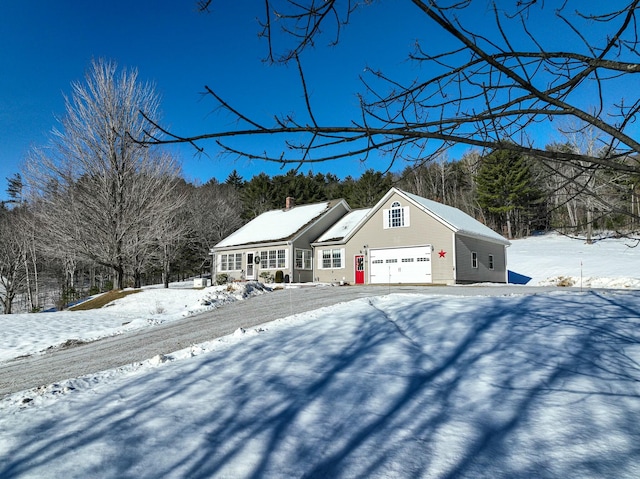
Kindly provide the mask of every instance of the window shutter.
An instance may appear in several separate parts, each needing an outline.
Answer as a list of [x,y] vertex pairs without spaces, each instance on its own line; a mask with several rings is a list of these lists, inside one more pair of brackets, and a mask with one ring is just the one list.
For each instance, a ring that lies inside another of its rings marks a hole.
[[341,268],[345,268],[345,263],[346,265],[345,258],[346,253],[345,248],[341,248],[340,252],[341,258]]
[[383,229],[389,229],[390,225],[389,223],[390,211],[389,209],[383,209]]
[[404,226],[407,227],[411,226],[410,225],[410,210],[409,206],[406,206],[404,207],[403,208],[404,222]]
[[318,269],[322,269],[324,268],[323,263],[323,251],[322,249],[318,249],[317,252],[317,261]]

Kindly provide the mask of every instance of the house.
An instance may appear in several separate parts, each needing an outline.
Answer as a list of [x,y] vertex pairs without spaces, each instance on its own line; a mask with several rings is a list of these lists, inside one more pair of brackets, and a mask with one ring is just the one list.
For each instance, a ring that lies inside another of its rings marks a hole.
[[460,210],[455,208],[405,192],[397,188],[393,188],[371,209],[352,211],[312,242],[315,253],[314,279],[321,282],[343,282],[359,284],[453,284],[483,282],[507,282],[506,248],[511,244],[500,235]]
[[313,282],[313,252],[309,244],[351,210],[345,200],[334,200],[313,204],[296,206],[293,198],[287,197],[284,209],[274,210],[263,213],[218,243],[211,249],[213,278],[220,274],[226,274],[230,279],[241,280],[258,280],[264,272],[274,276],[277,271],[282,271],[291,282]]
[[481,282],[507,283],[506,249],[510,243],[500,235],[460,210],[398,189],[393,187],[373,208],[352,210],[343,199],[309,205],[295,206],[289,197],[285,209],[266,212],[220,242],[211,250],[214,257],[214,274],[225,273],[236,279],[259,279],[261,271],[273,274],[279,270],[293,282],[319,282],[363,284],[458,284]]

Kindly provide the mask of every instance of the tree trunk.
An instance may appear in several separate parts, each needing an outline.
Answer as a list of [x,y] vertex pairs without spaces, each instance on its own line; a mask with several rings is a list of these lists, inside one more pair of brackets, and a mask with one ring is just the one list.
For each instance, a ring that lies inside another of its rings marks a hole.
[[510,212],[507,212],[506,217],[506,222],[508,239],[512,239],[513,238],[512,229],[511,215]]
[[34,280],[34,294],[35,300],[32,306],[32,311],[40,311],[39,283],[39,275],[38,270],[37,259],[35,251],[35,248],[33,248],[31,258],[33,264]]
[[163,252],[163,282],[164,288],[169,288],[169,276],[170,270],[169,251],[169,246],[165,244]]
[[137,289],[141,288],[141,271],[138,269],[137,268],[134,272],[134,288],[138,288]]
[[115,280],[113,284],[113,290],[120,290],[124,288],[124,268],[122,264],[119,265],[115,267],[114,268],[115,276]]
[[30,276],[30,270],[26,253],[23,256],[23,264],[25,271],[26,290],[28,303],[29,307],[29,311],[33,311],[35,307]]

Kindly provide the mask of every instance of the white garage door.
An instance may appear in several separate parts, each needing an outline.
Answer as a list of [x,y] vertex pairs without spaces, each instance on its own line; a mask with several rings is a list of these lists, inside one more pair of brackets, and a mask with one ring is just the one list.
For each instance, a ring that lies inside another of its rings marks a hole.
[[431,262],[431,244],[426,246],[380,249],[370,249],[370,280],[371,284],[390,283],[432,283]]

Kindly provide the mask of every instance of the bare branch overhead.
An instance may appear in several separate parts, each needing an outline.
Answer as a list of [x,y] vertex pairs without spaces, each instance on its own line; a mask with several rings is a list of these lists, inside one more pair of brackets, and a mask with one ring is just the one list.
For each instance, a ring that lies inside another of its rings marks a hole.
[[[507,148],[554,161],[580,161],[629,174],[640,174],[640,148],[635,121],[640,105],[636,92],[629,89],[632,77],[640,72],[637,29],[638,0],[613,5],[569,0],[561,3],[522,1],[507,5],[495,3],[480,4],[466,0],[406,0],[423,19],[424,31],[439,31],[450,39],[444,43],[416,39],[414,52],[398,51],[398,61],[407,57],[419,66],[413,79],[367,67],[362,78],[363,90],[357,95],[360,109],[352,109],[348,122],[323,115],[313,106],[331,99],[310,97],[315,80],[303,68],[309,47],[321,48],[339,43],[351,20],[365,8],[372,8],[372,1],[265,0],[264,8],[255,13],[261,16],[258,31],[266,40],[266,60],[277,63],[295,62],[300,82],[292,86],[304,100],[302,110],[291,113],[273,112],[271,125],[253,111],[240,112],[213,87],[206,90],[216,106],[236,119],[235,128],[207,131],[201,134],[164,131],[163,139],[148,137],[148,143],[190,143],[204,149],[206,140],[214,140],[222,151],[249,158],[294,164],[361,158],[374,151],[390,154],[390,158],[424,162],[459,144],[485,149]],[[549,152],[544,146],[552,140],[544,136],[555,130],[553,120],[571,117],[600,131],[603,149],[598,149],[598,156],[564,151]],[[280,140],[281,148],[253,150],[241,139],[267,136]],[[213,7],[209,2],[200,2],[203,11]]]

